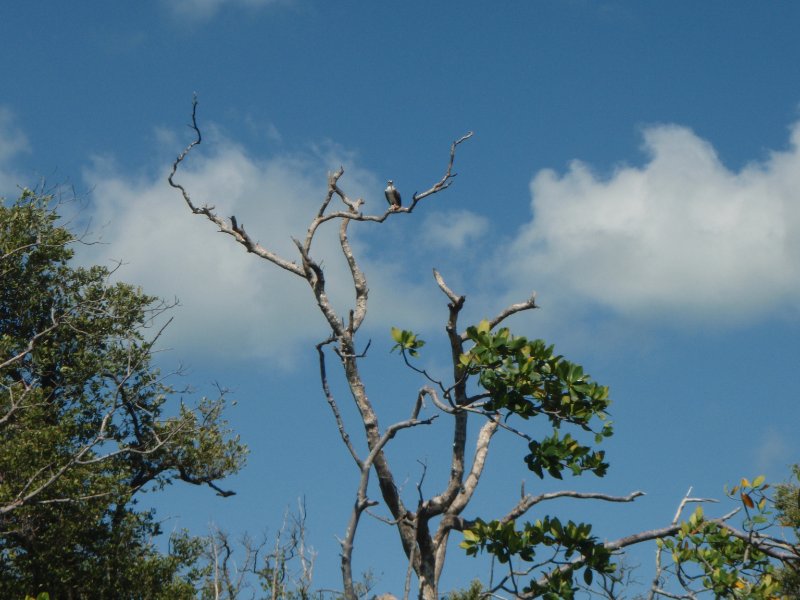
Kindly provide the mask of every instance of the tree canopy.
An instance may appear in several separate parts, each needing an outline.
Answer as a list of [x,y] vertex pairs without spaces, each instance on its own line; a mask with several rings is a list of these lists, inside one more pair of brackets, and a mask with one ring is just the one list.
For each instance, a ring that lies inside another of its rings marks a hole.
[[223,399],[203,400],[194,408],[177,401],[176,392],[152,363],[157,321],[170,306],[128,284],[110,282],[111,270],[100,266],[86,268],[73,265],[73,245],[82,242],[59,221],[54,197],[25,189],[17,201],[0,205],[0,472],[0,596],[10,599],[47,591],[53,598],[194,598],[193,574],[188,570],[201,550],[188,536],[176,536],[168,553],[157,552],[153,540],[161,531],[153,511],[137,509],[137,496],[177,481],[209,486],[221,494],[230,494],[216,483],[242,466],[246,450],[222,420]]

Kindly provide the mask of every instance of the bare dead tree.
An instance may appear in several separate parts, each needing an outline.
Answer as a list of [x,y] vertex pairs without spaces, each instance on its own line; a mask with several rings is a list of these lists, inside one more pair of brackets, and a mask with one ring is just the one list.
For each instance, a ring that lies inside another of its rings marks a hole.
[[[179,192],[191,213],[206,218],[244,250],[306,281],[329,329],[328,337],[317,345],[321,386],[343,442],[359,474],[353,507],[341,546],[341,567],[345,599],[356,600],[352,563],[356,533],[362,515],[379,501],[367,495],[370,475],[376,476],[381,500],[391,516],[387,520],[396,530],[409,567],[418,580],[419,599],[436,600],[450,533],[469,529],[475,522],[461,516],[473,497],[482,476],[493,437],[501,428],[529,440],[526,434],[511,427],[497,412],[483,409],[488,395],[470,396],[467,383],[469,375],[461,359],[471,343],[468,333],[459,327],[459,318],[467,298],[454,292],[439,272],[434,270],[434,280],[447,299],[449,313],[445,327],[450,348],[453,381],[447,386],[411,364],[401,348],[406,364],[427,378],[429,384],[420,388],[408,419],[382,427],[359,370],[362,354],[355,339],[368,310],[368,282],[350,245],[347,232],[352,222],[380,223],[413,213],[421,201],[446,190],[453,183],[456,152],[473,135],[471,131],[452,142],[443,175],[423,192],[414,194],[407,205],[401,206],[397,197],[381,214],[363,213],[364,200],[350,198],[340,185],[343,168],[329,174],[326,193],[303,238],[293,240],[298,254],[295,260],[282,256],[258,242],[245,229],[240,218],[220,216],[213,205],[196,203],[186,188],[175,179],[179,168],[202,138],[197,121],[197,99],[193,100],[190,126],[195,138],[175,159],[167,181]],[[385,450],[388,443],[403,430],[430,424],[438,416],[449,419],[452,427],[452,448],[449,458],[447,484],[437,493],[424,498],[421,490],[415,506],[404,502]],[[330,222],[338,223],[338,245],[348,266],[355,300],[348,310],[339,314],[329,300],[323,262],[312,253],[312,243],[321,227]],[[361,455],[352,439],[356,432],[345,424],[338,401],[329,385],[326,348],[330,347],[338,362],[359,417],[361,433],[367,449],[366,455]],[[534,495],[524,493],[508,508],[500,523],[510,523],[544,501],[567,498],[612,502],[631,502],[644,494],[639,490],[623,496],[565,491]],[[607,550],[618,551],[630,545],[671,535],[679,525],[666,526],[605,543]],[[510,305],[487,322],[490,330],[512,316],[537,308],[535,294],[523,302]],[[519,597],[526,596],[516,582],[517,575],[513,570],[488,592],[489,596],[504,591]],[[467,448],[467,423],[472,418],[481,423],[473,448]],[[421,419],[420,408],[427,397],[440,414]],[[584,565],[580,558],[556,569],[565,573]]]
[[[221,217],[212,205],[197,205],[186,188],[175,180],[178,169],[202,138],[197,122],[197,98],[192,106],[191,125],[196,138],[175,158],[168,182],[178,190],[190,211],[209,220],[248,252],[306,280],[330,330],[330,336],[317,346],[322,387],[342,439],[360,474],[354,506],[342,544],[341,563],[345,599],[356,600],[352,569],[354,541],[359,521],[365,510],[378,502],[367,497],[367,485],[371,473],[375,472],[383,502],[389,511],[404,551],[419,582],[419,597],[428,600],[438,599],[438,584],[445,561],[450,532],[469,527],[470,523],[460,516],[471,500],[483,473],[492,438],[500,428],[508,428],[497,414],[483,411],[475,404],[480,400],[469,396],[464,368],[459,361],[468,340],[467,334],[459,329],[458,320],[466,298],[451,291],[440,273],[434,271],[435,282],[448,299],[449,317],[445,327],[450,343],[454,383],[448,387],[436,381],[437,388],[425,386],[419,392],[409,419],[381,428],[376,410],[370,400],[359,369],[359,353],[355,338],[367,313],[368,285],[348,240],[348,228],[352,222],[382,223],[388,219],[411,214],[421,201],[447,189],[457,174],[453,171],[457,148],[473,136],[471,131],[451,143],[449,158],[443,176],[423,192],[414,194],[407,206],[390,206],[381,214],[362,213],[363,199],[351,199],[339,185],[344,169],[329,174],[327,192],[303,239],[293,239],[300,258],[291,261],[255,241],[236,217]],[[419,501],[416,507],[407,506],[401,497],[394,474],[384,450],[388,442],[403,429],[430,424],[435,416],[422,420],[418,414],[425,396],[452,421],[452,448],[447,486],[438,493]],[[320,226],[332,221],[339,223],[339,246],[349,268],[355,299],[354,305],[345,315],[337,314],[328,298],[324,271],[310,249]],[[361,457],[356,450],[328,382],[324,347],[332,344],[359,415],[368,451],[367,456]],[[616,502],[630,502],[643,493],[638,491],[623,497],[565,491],[537,496],[524,495],[507,513],[505,520],[513,520],[540,502],[561,497],[587,498]],[[507,307],[489,321],[494,328],[512,315],[536,308],[535,293],[528,300]],[[468,458],[467,443],[467,423],[471,415],[485,419]],[[334,199],[341,201],[342,208],[332,207]]]
[[[354,255],[348,239],[348,227],[352,221],[383,223],[389,217],[412,213],[421,201],[448,188],[456,175],[453,170],[457,147],[472,136],[471,132],[453,142],[444,176],[424,191],[414,194],[407,206],[389,207],[383,214],[366,214],[361,211],[364,200],[350,198],[339,185],[344,168],[329,175],[327,193],[309,226],[303,240],[293,240],[300,256],[294,261],[282,257],[252,239],[239,220],[219,216],[212,205],[196,206],[188,191],[174,179],[177,169],[202,138],[196,119],[197,99],[193,103],[191,127],[197,136],[176,159],[168,182],[180,191],[189,209],[195,214],[204,216],[248,251],[307,281],[331,332],[329,338],[318,346],[322,386],[339,428],[341,437],[360,473],[357,495],[348,527],[342,542],[342,569],[345,598],[356,600],[352,570],[353,543],[360,518],[365,510],[377,502],[366,497],[369,474],[375,471],[383,500],[391,514],[405,552],[410,559],[426,598],[435,598],[448,534],[453,524],[445,525],[437,535],[430,534],[428,522],[448,509],[455,514],[463,509],[472,493],[482,470],[489,439],[497,427],[495,420],[485,426],[470,481],[463,487],[467,415],[462,411],[450,410],[456,421],[452,476],[447,491],[423,503],[414,512],[404,504],[384,450],[387,443],[401,430],[431,423],[434,417],[420,420],[419,412],[424,394],[436,396],[431,387],[419,394],[409,419],[381,429],[376,411],[369,398],[359,370],[359,357],[355,337],[367,313],[368,283]],[[319,261],[312,256],[311,246],[319,227],[330,221],[338,221],[340,247],[350,271],[356,301],[346,316],[337,314],[328,298],[324,273]],[[335,343],[335,350],[360,417],[369,453],[363,458],[358,455],[340,415],[338,404],[328,385],[324,347]],[[342,202],[343,208],[331,209],[334,198]]]
[[299,499],[296,513],[285,512],[282,524],[275,534],[272,543],[265,534],[257,542],[245,533],[236,544],[227,533],[212,525],[204,555],[209,567],[205,583],[205,597],[210,595],[216,600],[235,600],[243,598],[252,583],[251,579],[255,577],[273,600],[291,598],[297,600],[309,600],[312,596],[311,587],[316,552],[306,543],[306,515],[305,500]]

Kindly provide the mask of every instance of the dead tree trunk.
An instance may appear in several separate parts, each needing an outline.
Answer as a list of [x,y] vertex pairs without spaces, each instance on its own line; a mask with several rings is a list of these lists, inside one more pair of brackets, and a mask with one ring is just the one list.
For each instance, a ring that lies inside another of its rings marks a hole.
[[[454,182],[453,166],[457,147],[472,136],[470,132],[452,143],[449,161],[443,177],[424,192],[413,195],[406,206],[400,205],[400,197],[391,184],[386,193],[391,205],[381,214],[364,214],[361,210],[364,200],[349,198],[339,186],[343,168],[329,175],[327,192],[303,239],[294,239],[300,260],[293,261],[280,256],[255,241],[235,217],[222,218],[208,205],[196,205],[185,188],[173,180],[177,170],[194,146],[202,141],[197,123],[195,100],[192,115],[192,127],[197,137],[175,160],[169,179],[171,185],[180,191],[186,204],[194,214],[204,216],[251,253],[305,280],[328,326],[328,337],[317,345],[322,389],[336,422],[342,440],[360,474],[353,507],[342,542],[341,561],[344,595],[347,600],[357,600],[352,571],[352,561],[358,524],[366,509],[380,503],[368,497],[369,476],[373,473],[377,479],[381,499],[389,513],[408,561],[408,569],[415,574],[418,582],[418,597],[424,600],[438,600],[438,583],[444,567],[448,540],[451,530],[463,530],[471,524],[460,516],[470,502],[481,478],[493,436],[502,427],[529,440],[530,438],[506,425],[498,410],[485,410],[481,407],[489,394],[469,397],[467,387],[468,370],[462,362],[465,342],[473,343],[467,332],[459,330],[458,319],[466,298],[453,292],[439,273],[434,271],[435,281],[448,300],[449,314],[446,329],[451,352],[452,382],[446,385],[409,363],[406,350],[413,350],[413,339],[408,337],[408,349],[399,343],[401,352],[408,366],[426,377],[430,384],[420,388],[409,418],[382,428],[359,371],[360,355],[356,339],[368,309],[368,282],[354,255],[348,239],[348,227],[353,222],[382,223],[388,219],[411,214],[420,201],[448,188]],[[384,449],[389,441],[401,430],[431,423],[438,416],[451,419],[453,439],[447,484],[441,492],[427,498],[420,497],[413,509],[404,504]],[[355,300],[346,314],[337,314],[328,298],[322,262],[312,255],[312,243],[319,228],[331,221],[339,223],[339,246],[349,268]],[[328,345],[337,356],[352,400],[359,414],[367,455],[360,455],[342,418],[338,402],[328,383],[326,357]],[[593,498],[618,502],[631,500],[642,493],[638,492],[625,497],[560,492],[533,497],[525,494],[502,519],[511,521],[542,500],[565,496]],[[535,295],[523,302],[509,306],[486,323],[490,330],[512,315],[536,308]],[[474,448],[467,450],[467,427],[471,416],[481,425]],[[424,398],[430,399],[437,412],[428,418],[419,418]]]

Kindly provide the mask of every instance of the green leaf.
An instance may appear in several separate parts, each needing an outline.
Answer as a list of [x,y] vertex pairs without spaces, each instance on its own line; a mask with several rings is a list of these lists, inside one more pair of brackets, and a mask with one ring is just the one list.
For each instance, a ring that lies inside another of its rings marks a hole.
[[[0,201],[0,363],[36,341],[34,350],[25,352],[24,376],[13,362],[0,366],[0,409],[6,418],[9,399],[20,402],[12,427],[3,426],[0,447],[0,506],[7,507],[8,499],[32,493],[25,505],[3,515],[0,578],[0,597],[25,598],[25,591],[47,590],[53,598],[151,598],[178,597],[169,593],[199,556],[189,545],[153,543],[161,532],[161,523],[152,512],[139,508],[137,489],[157,491],[180,479],[198,484],[212,484],[240,469],[246,450],[222,420],[223,400],[198,401],[196,408],[181,404],[153,363],[153,320],[163,319],[165,304],[134,286],[117,281],[107,267],[73,265],[73,236],[50,205],[53,199],[26,189],[16,203]],[[15,531],[35,532],[35,552],[7,533]],[[25,394],[16,394],[19,381],[27,381]],[[60,504],[41,504],[42,499],[64,499]],[[36,600],[44,600],[48,594],[40,592]]]
[[466,541],[472,542],[476,542],[479,538],[479,536],[473,531],[469,529],[467,529],[463,531],[463,535]]

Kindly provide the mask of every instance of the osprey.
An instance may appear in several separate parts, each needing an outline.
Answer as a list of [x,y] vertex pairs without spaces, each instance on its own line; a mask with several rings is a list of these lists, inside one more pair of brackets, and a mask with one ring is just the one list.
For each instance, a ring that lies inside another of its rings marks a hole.
[[385,194],[386,198],[392,209],[396,209],[401,207],[401,198],[400,194],[394,186],[392,180],[388,180],[387,186],[385,190]]

